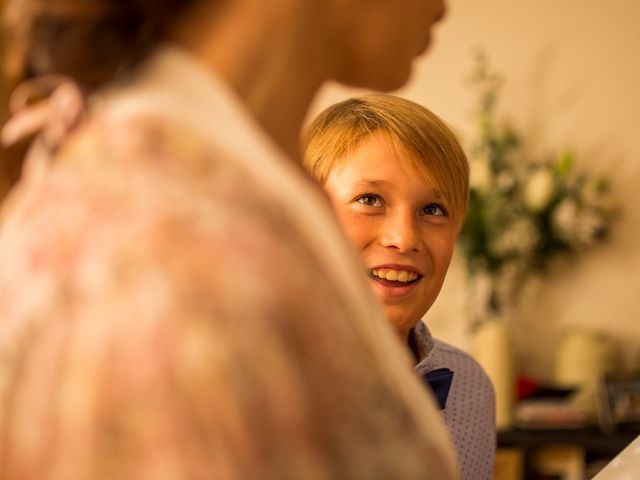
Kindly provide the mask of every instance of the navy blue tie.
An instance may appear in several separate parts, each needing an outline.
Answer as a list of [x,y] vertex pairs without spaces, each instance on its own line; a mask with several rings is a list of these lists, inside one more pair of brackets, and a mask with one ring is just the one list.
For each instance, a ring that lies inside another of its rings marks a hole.
[[426,385],[430,387],[436,398],[440,410],[442,410],[446,407],[446,403],[450,389],[454,373],[454,372],[447,368],[438,368],[423,375],[422,378]]

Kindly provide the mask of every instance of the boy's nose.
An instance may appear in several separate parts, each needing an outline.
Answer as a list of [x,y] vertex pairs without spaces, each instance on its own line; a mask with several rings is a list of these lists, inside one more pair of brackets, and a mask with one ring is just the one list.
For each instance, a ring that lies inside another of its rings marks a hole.
[[414,251],[419,251],[421,248],[421,240],[416,220],[413,215],[399,214],[387,219],[384,223],[380,237],[380,241],[383,246],[396,249],[401,252],[406,253]]

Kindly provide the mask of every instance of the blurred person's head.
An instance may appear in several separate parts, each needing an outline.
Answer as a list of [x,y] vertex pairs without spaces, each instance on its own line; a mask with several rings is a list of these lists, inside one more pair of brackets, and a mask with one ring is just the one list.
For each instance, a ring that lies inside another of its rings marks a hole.
[[[71,76],[87,86],[96,86],[139,61],[161,41],[168,38],[176,39],[205,54],[218,48],[229,53],[228,57],[217,61],[233,61],[242,63],[250,42],[270,46],[264,35],[281,42],[279,55],[285,56],[295,50],[311,73],[352,85],[382,89],[396,88],[406,82],[413,59],[428,48],[431,38],[431,28],[444,14],[444,0],[374,0],[366,2],[355,0],[19,0],[7,0],[6,22],[14,33],[9,61],[12,75],[22,77],[47,73],[59,73]],[[244,39],[250,31],[252,36],[251,40]],[[214,39],[223,45],[210,43]]]
[[193,7],[199,0],[122,0],[7,0],[4,21],[9,30],[12,47],[7,59],[8,73],[17,81],[35,76],[54,73],[70,76],[84,86],[95,87],[110,79],[118,72],[123,72],[144,57],[166,35],[172,23],[183,17],[186,11]]
[[328,39],[333,48],[328,51],[335,63],[333,79],[348,85],[384,91],[388,91],[402,86],[409,77],[413,60],[429,48],[432,38],[432,28],[445,14],[445,0],[375,0],[368,2],[334,0],[326,3],[337,4],[339,8],[329,20],[332,24],[327,29],[330,35]]
[[432,27],[444,14],[444,0],[230,0],[7,0],[5,22],[12,34],[8,70],[14,81],[46,74],[57,74],[72,78],[89,92],[114,80],[125,81],[128,74],[160,45],[167,41],[182,44],[206,65],[212,67],[240,97],[258,122],[280,147],[293,158],[299,158],[299,132],[313,97],[323,83],[331,79],[348,85],[384,90],[400,87],[409,77],[412,61],[429,47]]
[[403,337],[420,320],[435,300],[442,286],[465,215],[469,196],[469,176],[466,156],[451,130],[432,112],[411,101],[389,95],[370,95],[345,101],[327,108],[307,128],[304,134],[305,166],[325,188],[345,232],[362,256],[368,277],[390,320]]

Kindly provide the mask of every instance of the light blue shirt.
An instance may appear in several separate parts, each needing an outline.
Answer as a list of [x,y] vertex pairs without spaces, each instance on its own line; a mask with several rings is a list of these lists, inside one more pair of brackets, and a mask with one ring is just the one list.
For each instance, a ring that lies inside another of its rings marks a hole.
[[495,397],[491,382],[479,364],[468,354],[461,350],[434,339],[424,323],[420,322],[409,332],[419,360],[415,368],[419,376],[433,370],[445,367],[451,369],[454,374],[446,406],[442,412],[456,450],[462,480],[489,480],[493,478],[496,444],[495,409]]

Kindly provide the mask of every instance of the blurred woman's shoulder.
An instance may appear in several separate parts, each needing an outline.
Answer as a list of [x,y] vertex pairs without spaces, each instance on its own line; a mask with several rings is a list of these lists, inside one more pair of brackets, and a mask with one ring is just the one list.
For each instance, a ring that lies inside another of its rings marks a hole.
[[[92,414],[81,436],[60,446],[64,452],[106,434],[129,439],[127,446],[176,431],[175,441],[157,444],[158,452],[200,461],[213,473],[224,467],[223,460],[208,454],[212,444],[249,453],[239,461],[246,478],[281,478],[281,464],[271,460],[285,457],[302,443],[306,454],[287,468],[296,479],[322,465],[325,478],[376,478],[387,468],[406,478],[420,478],[428,471],[450,472],[444,433],[435,425],[427,432],[416,419],[427,418],[408,406],[392,385],[403,380],[381,374],[376,351],[355,322],[350,298],[329,279],[319,257],[283,215],[281,203],[275,202],[247,172],[177,124],[139,116],[115,123],[96,114],[69,139],[39,183],[24,183],[15,193],[0,233],[0,246],[7,261],[0,266],[0,304],[4,317],[4,334],[0,339],[0,371],[14,386],[0,404],[0,432],[4,429],[1,413],[22,400],[10,428],[26,429],[30,408],[40,411],[45,422],[60,417],[63,403],[48,401],[33,384],[47,377],[55,392],[61,383],[88,393],[78,401],[79,408]],[[66,352],[79,352],[88,360],[67,369],[58,357]],[[22,376],[20,368],[25,357],[39,376]],[[415,452],[415,462],[397,460],[409,451]],[[33,448],[47,451],[46,438]],[[122,454],[113,462],[124,462],[133,457]],[[377,406],[372,413],[366,413],[373,397]],[[69,454],[63,461],[78,460]]]

